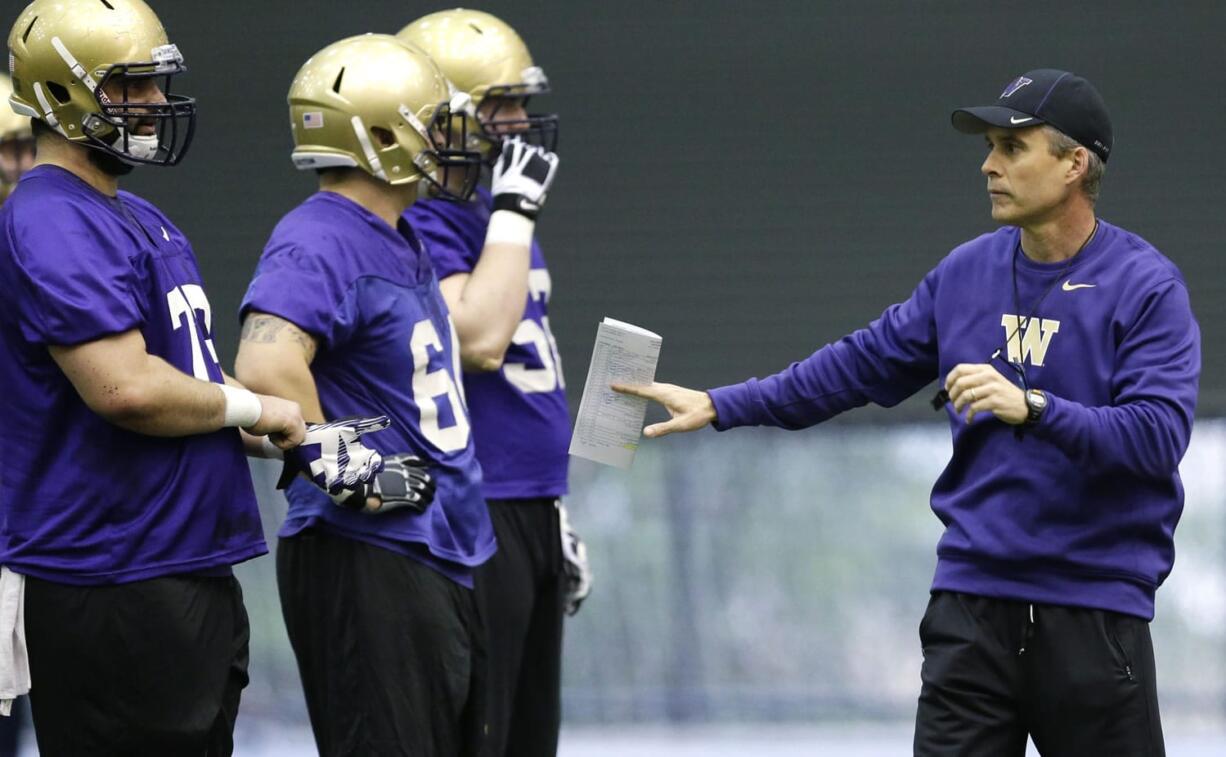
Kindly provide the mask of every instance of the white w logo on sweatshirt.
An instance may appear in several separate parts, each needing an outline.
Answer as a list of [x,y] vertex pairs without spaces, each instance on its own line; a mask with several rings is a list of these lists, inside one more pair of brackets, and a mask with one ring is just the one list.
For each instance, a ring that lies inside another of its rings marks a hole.
[[[1059,331],[1060,321],[1035,318],[1024,319],[1012,314],[1003,314],[1001,322],[1007,340],[1008,356],[1009,361],[1017,363],[1028,361],[1032,366],[1043,367],[1045,357],[1053,336]],[[1025,321],[1025,329],[1019,329],[1019,323]]]

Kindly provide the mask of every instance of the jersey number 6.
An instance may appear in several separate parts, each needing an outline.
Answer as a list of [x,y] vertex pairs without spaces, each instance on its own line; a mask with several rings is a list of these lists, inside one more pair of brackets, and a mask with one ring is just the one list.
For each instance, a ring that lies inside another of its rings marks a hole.
[[[444,357],[445,353],[437,330],[431,320],[425,319],[415,324],[410,343],[415,368],[412,381],[414,398],[420,412],[420,430],[428,441],[444,453],[459,450],[467,446],[470,434],[470,427],[462,394],[453,377],[459,374],[459,349],[453,327],[448,329],[451,340],[452,370],[444,367],[429,371],[431,350]],[[445,395],[455,422],[446,428],[440,428],[438,398]]]

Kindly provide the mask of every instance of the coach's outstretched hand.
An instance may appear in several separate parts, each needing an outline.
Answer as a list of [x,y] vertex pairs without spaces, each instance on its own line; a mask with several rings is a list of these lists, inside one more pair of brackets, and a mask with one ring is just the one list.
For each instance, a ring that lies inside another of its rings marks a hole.
[[620,393],[652,400],[662,405],[670,414],[672,420],[647,426],[644,430],[645,437],[654,438],[677,432],[687,432],[700,429],[713,422],[717,419],[715,407],[709,395],[704,391],[698,391],[670,384],[654,382],[649,385],[635,385],[613,384],[610,388]]

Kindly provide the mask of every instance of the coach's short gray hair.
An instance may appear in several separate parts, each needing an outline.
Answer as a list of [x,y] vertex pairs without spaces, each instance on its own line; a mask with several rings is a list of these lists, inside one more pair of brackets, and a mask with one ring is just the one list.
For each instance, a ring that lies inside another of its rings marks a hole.
[[[1087,148],[1088,158],[1088,164],[1082,180],[1081,187],[1092,204],[1096,203],[1100,192],[1102,179],[1105,172],[1105,164],[1096,152]],[[1063,157],[1075,149],[1084,145],[1055,128],[1049,125],[1044,125],[1043,130],[1047,137],[1050,152],[1057,157]]]

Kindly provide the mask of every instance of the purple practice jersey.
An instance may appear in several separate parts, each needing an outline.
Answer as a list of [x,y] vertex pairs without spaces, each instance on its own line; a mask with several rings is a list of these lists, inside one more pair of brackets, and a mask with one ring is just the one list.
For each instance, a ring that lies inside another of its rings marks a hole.
[[[562,496],[567,490],[568,454],[570,423],[560,356],[549,325],[548,308],[552,283],[540,247],[532,240],[528,296],[523,318],[514,334],[500,371],[464,373],[464,380],[478,453],[485,479],[484,496],[489,499],[512,499]],[[405,216],[422,239],[441,280],[455,274],[471,273],[481,253],[491,213],[492,197],[483,187],[470,203],[457,203],[436,199],[416,202]]]
[[21,573],[63,583],[86,585],[130,582],[165,575],[214,571],[267,552],[239,431],[233,428],[178,438],[152,437],[121,429],[91,411],[48,353],[48,347],[76,345],[136,329],[142,334],[148,351],[187,374],[219,384],[224,380],[211,339],[211,313],[190,243],[154,206],[126,192],[109,199],[66,170],[42,165],[28,172],[0,211],[0,353],[0,413],[6,428],[0,439],[0,562]]
[[434,502],[421,514],[407,508],[384,513],[369,514],[338,507],[320,490],[302,479],[288,487],[289,513],[280,535],[287,538],[310,526],[386,548],[425,562],[457,581],[470,585],[470,568],[482,563],[496,550],[493,531],[480,490],[481,478],[461,388],[457,384],[459,353],[450,319],[427,255],[406,222],[394,229],[362,207],[338,194],[319,191],[283,218],[268,241],[241,310],[264,312],[290,321],[319,341],[311,369],[326,418],[387,415],[393,422],[390,428],[364,437],[362,443],[386,455],[410,452],[430,462],[437,489]]
[[1189,442],[1200,368],[1199,330],[1191,312],[1186,285],[1178,269],[1142,238],[1102,221],[1093,240],[1069,262],[1034,263],[1020,252],[1018,228],[1006,227],[959,246],[925,277],[908,301],[888,308],[880,319],[773,376],[711,391],[720,429],[757,424],[799,429],[869,402],[891,407],[962,363],[989,363],[1010,379],[1018,379],[1009,362],[1023,365],[1028,385],[1047,393],[1048,407],[1036,426],[1017,430],[984,411],[969,425],[947,405],[953,436],[953,456],[932,490],[931,506],[944,525],[933,588],[1022,601],[1105,609],[1152,619],[1155,591],[1171,570],[1174,558],[1173,534],[1183,508],[1183,490],[1177,468]]

